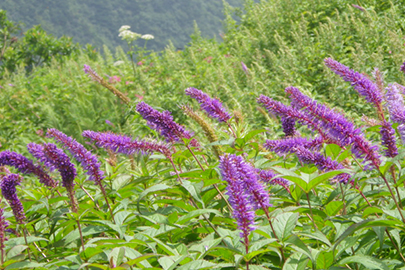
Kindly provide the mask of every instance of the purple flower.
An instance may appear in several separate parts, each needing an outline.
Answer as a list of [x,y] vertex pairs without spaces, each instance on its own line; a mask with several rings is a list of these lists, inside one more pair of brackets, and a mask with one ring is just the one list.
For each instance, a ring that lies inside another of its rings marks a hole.
[[387,88],[385,89],[387,90],[386,95],[386,101],[387,101],[386,105],[388,109],[390,116],[391,121],[402,124],[405,123],[405,111],[404,100],[402,95],[400,92],[400,86],[397,84],[389,84]]
[[83,167],[87,172],[86,174],[90,176],[89,180],[95,181],[96,184],[100,186],[102,185],[102,181],[104,178],[103,172],[99,169],[101,164],[98,161],[96,156],[89,151],[81,144],[72,138],[61,132],[55,129],[48,129],[47,134],[48,137],[52,137],[61,144],[80,162]]
[[16,219],[17,223],[21,224],[24,223],[25,217],[24,209],[22,204],[17,195],[16,185],[20,185],[21,181],[20,176],[17,174],[9,174],[4,176],[3,175],[0,185],[3,197],[6,199],[10,206]]
[[195,88],[190,87],[185,90],[186,94],[195,99],[201,104],[201,109],[207,112],[208,115],[212,117],[217,119],[220,122],[227,122],[231,117],[227,110],[225,109],[220,101],[212,98],[202,91]]
[[6,229],[7,228],[9,224],[5,218],[4,215],[4,209],[2,208],[0,208],[0,249],[4,249],[5,248],[5,244],[4,244],[7,239],[5,235]]
[[305,138],[299,137],[295,137],[297,138],[288,138],[280,140],[267,140],[265,144],[263,145],[265,148],[278,154],[284,154],[293,153],[295,147],[300,146],[304,147],[304,148],[312,150],[313,149],[317,150],[321,147],[323,143],[323,139],[321,137],[317,137],[311,140],[309,140]]
[[39,166],[34,165],[32,161],[20,154],[6,150],[0,153],[0,166],[6,165],[15,167],[17,169],[22,173],[29,174],[31,173],[36,175],[39,179],[41,183],[49,187],[56,187],[57,183]]
[[56,145],[49,143],[42,145],[44,146],[33,143],[27,145],[29,151],[38,159],[46,164],[48,164],[54,168],[57,168],[61,175],[63,187],[74,187],[74,179],[76,176],[76,169],[73,163],[71,163],[70,158],[60,149],[56,147]]
[[86,137],[90,139],[95,142],[97,146],[108,149],[118,153],[122,153],[127,155],[131,155],[135,153],[148,154],[152,154],[153,152],[157,152],[161,153],[167,157],[171,157],[171,153],[169,148],[166,144],[160,143],[153,141],[141,141],[135,140],[130,137],[122,135],[118,135],[113,133],[108,132],[104,133],[87,130],[82,133],[82,136]]
[[110,121],[106,119],[105,122],[107,124],[114,127],[116,126]]
[[[320,104],[303,94],[295,87],[287,87],[286,91],[292,101],[294,107],[301,108],[319,121],[319,124],[332,140],[332,142],[341,146],[352,145],[352,151],[357,158],[364,158],[365,162],[370,161],[377,168],[381,162],[378,152],[378,147],[370,144],[364,137],[360,130],[355,127],[354,124],[349,121],[342,115],[336,112],[324,105]],[[369,166],[365,167],[369,169]]]
[[380,133],[382,137],[382,143],[386,148],[385,152],[385,156],[390,157],[394,157],[398,155],[398,150],[396,144],[395,131],[390,123],[386,121],[382,121],[382,126],[380,130]]
[[248,69],[245,63],[241,61],[241,65],[243,70],[247,75],[248,73]]
[[358,5],[354,4],[352,4],[353,7],[360,10],[364,12],[366,10],[364,8]]
[[228,183],[227,188],[227,193],[226,193],[229,197],[229,202],[233,209],[233,216],[236,220],[238,225],[238,229],[242,231],[240,235],[247,243],[250,231],[254,230],[254,222],[255,214],[253,210],[253,206],[248,202],[248,196],[245,192],[244,187],[240,173],[237,166],[238,166],[239,159],[234,155],[225,155],[220,157],[220,164],[219,166],[221,171],[222,179]]
[[331,70],[341,77],[346,81],[350,82],[351,84],[359,94],[363,95],[367,101],[373,104],[378,108],[379,108],[383,99],[383,95],[379,90],[377,85],[367,78],[367,77],[360,73],[350,69],[346,66],[336,61],[331,58],[325,58],[325,63]]
[[405,73],[405,62],[401,65],[400,70],[401,71]]
[[[328,157],[327,158],[319,152],[313,152],[301,146],[298,146],[293,150],[301,162],[309,164],[314,164],[319,169],[325,172],[344,168],[343,165],[335,161]],[[332,178],[331,183],[335,183],[339,182],[343,183],[347,183],[350,178],[350,174],[344,173],[339,175]]]
[[[147,122],[148,125],[153,129],[159,132],[162,136],[166,138],[168,142],[173,142],[180,141],[184,138],[185,139],[191,139],[192,134],[188,131],[182,126],[173,121],[173,117],[169,111],[160,112],[154,109],[149,105],[144,102],[140,102],[136,105],[136,109]],[[192,146],[197,147],[200,145],[198,143],[194,138],[190,143]]]
[[43,146],[35,143],[29,143],[27,146],[28,151],[38,160],[43,163],[44,163],[45,166],[49,168],[50,171],[54,171],[56,168],[52,162],[45,156]]
[[286,117],[282,117],[282,124],[283,130],[285,134],[286,137],[293,137],[295,134],[295,120],[292,118]]
[[283,103],[276,101],[271,98],[264,95],[260,95],[260,96],[257,100],[258,103],[265,107],[268,111],[276,114],[282,117],[294,119],[298,121],[301,124],[307,125],[311,129],[318,132],[322,137],[326,141],[333,143],[340,144],[337,142],[333,141],[331,137],[326,133],[322,129],[318,120],[310,115],[293,107],[284,105]]
[[91,79],[100,83],[103,79],[93,70],[92,70],[90,66],[85,64],[83,69],[84,71]]
[[267,183],[271,185],[279,185],[283,187],[290,193],[289,186],[290,184],[288,180],[282,178],[276,177],[277,175],[274,171],[270,169],[266,170],[259,170],[258,168],[258,171],[259,177],[261,181]]

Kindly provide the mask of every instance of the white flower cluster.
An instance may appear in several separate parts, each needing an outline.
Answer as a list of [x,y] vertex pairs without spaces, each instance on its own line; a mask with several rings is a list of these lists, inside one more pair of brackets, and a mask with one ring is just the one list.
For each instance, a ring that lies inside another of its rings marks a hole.
[[154,36],[150,34],[144,34],[146,35],[142,35],[141,38],[147,40],[155,39],[154,38]]
[[121,37],[122,40],[125,40],[129,42],[134,41],[140,37],[141,37],[141,35],[137,33],[133,32],[129,30],[127,30],[131,27],[127,25],[122,25],[119,30],[119,35],[117,36]]
[[120,27],[118,36],[121,37],[122,40],[125,40],[129,42],[134,41],[139,38],[141,38],[145,40],[149,40],[154,39],[154,36],[149,34],[141,35],[137,33],[130,31],[130,26],[126,25],[124,25]]

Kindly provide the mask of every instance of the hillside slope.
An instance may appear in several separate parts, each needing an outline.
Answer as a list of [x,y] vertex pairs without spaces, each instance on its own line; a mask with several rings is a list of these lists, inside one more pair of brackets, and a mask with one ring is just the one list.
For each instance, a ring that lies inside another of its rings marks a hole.
[[[76,0],[66,1],[53,1],[47,0],[35,1],[13,0],[2,0],[0,4],[0,9],[7,10],[9,18],[14,21],[22,21],[25,25],[24,29],[30,28],[34,25],[41,24],[46,31],[57,36],[65,35],[74,37],[74,41],[84,44],[89,43],[99,48],[104,44],[112,48],[124,44],[118,37],[118,29],[123,25],[130,25],[132,31],[142,34],[151,34],[155,36],[155,40],[148,42],[148,48],[156,50],[162,50],[171,40],[176,48],[183,48],[190,40],[189,36],[193,33],[193,21],[197,22],[203,36],[212,38],[222,32],[223,6],[222,1],[216,0],[155,0],[151,1],[141,0],[123,0],[118,2],[111,0],[96,0],[80,1]],[[230,6],[241,7],[244,0],[227,0]]]

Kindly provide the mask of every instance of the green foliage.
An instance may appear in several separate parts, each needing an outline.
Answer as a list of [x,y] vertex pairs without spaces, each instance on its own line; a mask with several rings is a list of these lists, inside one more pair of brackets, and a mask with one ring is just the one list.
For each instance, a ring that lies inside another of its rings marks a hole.
[[[323,58],[330,56],[359,71],[370,74],[376,65],[384,73],[386,82],[403,82],[404,78],[399,69],[403,54],[403,8],[397,2],[369,1],[364,12],[349,5],[347,1],[275,1],[246,2],[246,13],[237,24],[231,17],[230,9],[226,8],[226,33],[222,44],[203,38],[196,27],[189,46],[180,52],[171,46],[161,53],[139,54],[135,64],[120,47],[113,55],[106,46],[102,57],[90,46],[73,57],[63,57],[62,64],[54,57],[48,66],[35,66],[29,75],[22,66],[13,73],[6,73],[1,81],[0,116],[2,123],[0,130],[1,151],[8,149],[23,153],[28,142],[51,142],[44,135],[47,128],[57,128],[83,143],[81,134],[84,129],[129,134],[135,137],[158,136],[134,110],[137,101],[143,100],[160,110],[171,110],[175,120],[194,130],[201,147],[190,152],[183,142],[174,143],[172,161],[159,154],[126,156],[107,153],[93,145],[84,145],[99,155],[106,178],[103,183],[113,216],[109,212],[103,193],[88,177],[79,165],[74,192],[79,204],[78,214],[71,211],[66,191],[61,185],[54,189],[46,189],[32,176],[26,174],[22,186],[17,188],[27,216],[27,224],[17,224],[4,199],[5,215],[16,234],[8,234],[2,268],[7,269],[218,269],[246,269],[246,261],[251,269],[398,269],[405,268],[404,239],[404,149],[400,145],[400,154],[395,158],[382,158],[383,165],[365,172],[360,160],[354,159],[351,150],[325,142],[320,151],[328,158],[344,165],[346,169],[323,172],[312,164],[302,164],[300,159],[292,155],[279,156],[266,152],[261,145],[265,139],[281,137],[282,131],[278,118],[256,109],[255,99],[262,93],[284,101],[283,87],[293,84],[318,100],[345,111],[347,117],[359,124],[362,113],[375,118],[375,113],[349,85],[323,67]],[[277,185],[269,185],[265,188],[272,196],[268,214],[262,209],[256,210],[256,228],[251,234],[247,253],[227,203],[219,193],[225,193],[227,185],[222,179],[218,166],[219,160],[212,150],[211,145],[217,145],[220,153],[239,154],[257,169],[272,169],[291,182],[289,191]],[[217,141],[213,143],[203,136],[202,129],[182,114],[177,105],[192,102],[184,93],[186,87],[196,87],[221,100],[234,114],[228,125],[204,118],[216,133]],[[82,72],[83,64],[88,64],[104,79],[132,100],[129,107]],[[354,182],[345,184],[329,183],[330,179],[343,172],[352,174]],[[380,145],[379,125],[363,129],[367,138]],[[314,136],[311,132],[301,127],[301,135]],[[249,67],[246,72],[242,69],[241,60]],[[46,38],[38,38],[44,44],[49,44]],[[57,171],[51,174],[58,180]],[[25,227],[27,234],[26,240],[23,233]],[[28,34],[33,39],[35,31]]]
[[55,59],[59,65],[63,63],[66,57],[74,54],[78,52],[78,45],[73,43],[71,38],[63,36],[58,39],[53,36],[48,34],[38,25],[24,33],[23,37],[18,38],[16,35],[20,29],[20,26],[8,20],[6,15],[6,11],[0,10],[0,34],[2,38],[0,45],[1,50],[0,57],[1,64],[0,69],[0,77],[6,72],[9,73],[15,72],[20,67],[24,67],[28,71],[32,70],[35,66],[39,66],[45,64],[49,65],[52,59]]

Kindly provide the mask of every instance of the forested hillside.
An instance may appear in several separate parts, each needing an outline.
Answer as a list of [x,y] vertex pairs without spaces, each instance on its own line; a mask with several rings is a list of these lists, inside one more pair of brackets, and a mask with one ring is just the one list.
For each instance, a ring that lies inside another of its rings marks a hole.
[[[176,48],[183,48],[190,40],[189,36],[193,31],[193,21],[197,22],[203,36],[211,38],[218,35],[222,30],[223,10],[223,2],[219,0],[155,0],[151,1],[139,0],[129,0],[115,1],[111,0],[67,1],[54,1],[46,0],[36,1],[14,0],[1,0],[0,9],[7,10],[9,18],[14,21],[20,21],[25,24],[24,31],[40,23],[45,31],[58,36],[64,35],[73,37],[74,41],[83,44],[89,43],[99,48],[104,44],[112,48],[120,45],[124,45],[118,36],[118,29],[123,25],[130,25],[132,31],[142,34],[153,34],[155,39],[147,44],[150,49],[159,50],[164,48],[171,40]],[[228,0],[229,5],[242,8],[243,0]]]

